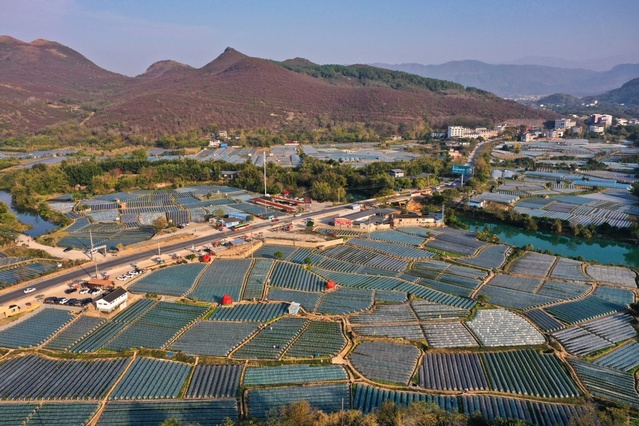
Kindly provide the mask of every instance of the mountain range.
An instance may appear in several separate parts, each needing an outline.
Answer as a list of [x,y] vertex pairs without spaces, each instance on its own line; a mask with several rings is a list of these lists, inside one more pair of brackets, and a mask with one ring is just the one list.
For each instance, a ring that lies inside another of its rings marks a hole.
[[639,116],[639,77],[627,82],[618,88],[598,95],[579,98],[568,94],[560,93],[541,98],[529,104],[539,107],[547,108],[560,113],[583,114],[601,113],[605,112],[617,116],[624,116],[635,117]]
[[195,68],[173,61],[161,61],[151,65],[146,72],[136,77],[127,77],[101,68],[76,51],[53,41],[39,40],[28,43],[4,35],[0,40],[0,136],[41,131],[51,125],[74,122],[96,131],[116,131],[126,136],[132,134],[158,136],[205,128],[213,123],[226,127],[253,127],[314,129],[326,122],[361,122],[394,128],[425,121],[439,124],[461,119],[470,122],[497,122],[512,119],[550,119],[554,113],[532,109],[486,92],[461,85],[367,66],[319,66],[303,59],[276,62],[247,56],[229,47],[215,59],[201,68]]
[[639,77],[639,64],[620,64],[607,71],[597,71],[575,68],[565,68],[536,65],[489,64],[484,62],[472,60],[446,62],[439,65],[425,65],[413,63],[398,64],[394,65],[381,63],[372,64],[373,66],[416,74],[421,76],[452,81],[468,86],[477,87],[504,97],[514,98],[532,96],[545,96],[556,93],[563,93],[575,96],[596,95],[619,87],[630,80]]

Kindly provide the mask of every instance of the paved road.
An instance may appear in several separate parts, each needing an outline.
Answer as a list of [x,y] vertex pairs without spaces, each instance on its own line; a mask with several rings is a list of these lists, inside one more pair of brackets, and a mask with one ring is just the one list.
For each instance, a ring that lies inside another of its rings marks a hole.
[[[91,279],[94,272],[94,266],[90,263],[83,265],[83,269],[71,271],[49,279],[43,278],[45,280],[34,285],[39,294],[49,288],[57,286],[66,282],[78,279]],[[154,246],[149,246],[149,248],[143,251],[126,255],[111,258],[103,262],[99,262],[99,268],[104,271],[127,264],[131,264],[148,259],[157,253],[157,248]],[[161,250],[166,253],[177,251],[193,245],[197,246],[202,244],[209,243],[214,240],[236,235],[233,231],[225,231],[212,235],[208,235],[161,246]],[[304,213],[301,217],[291,217],[285,218],[277,223],[266,222],[256,225],[252,225],[248,232],[254,233],[257,230],[272,227],[298,219],[310,218],[320,215],[343,209],[344,205],[330,208],[317,212]],[[20,287],[0,295],[0,305],[6,304],[24,296],[24,285]]]

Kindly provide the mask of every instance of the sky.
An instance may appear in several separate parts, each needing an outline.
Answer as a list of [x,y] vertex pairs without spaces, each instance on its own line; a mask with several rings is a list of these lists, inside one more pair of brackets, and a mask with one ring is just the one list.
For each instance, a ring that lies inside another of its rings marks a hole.
[[572,66],[603,70],[617,63],[639,63],[639,0],[337,0],[0,0],[0,33],[28,42],[38,39],[57,41],[76,50],[103,68],[127,75],[141,74],[153,63],[159,60],[172,59],[199,68],[216,58],[228,45],[250,56],[278,60],[300,57],[322,64],[387,63],[439,64],[454,60],[475,59],[490,63],[539,63],[551,65]]

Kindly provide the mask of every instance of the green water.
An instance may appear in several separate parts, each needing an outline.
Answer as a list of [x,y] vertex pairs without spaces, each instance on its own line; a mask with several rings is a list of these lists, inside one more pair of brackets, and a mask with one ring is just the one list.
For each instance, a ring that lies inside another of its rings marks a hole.
[[548,250],[555,254],[567,257],[582,257],[588,261],[594,261],[604,264],[615,264],[639,268],[639,246],[632,244],[594,238],[586,239],[522,229],[498,223],[465,218],[459,219],[469,225],[469,231],[480,231],[486,226],[506,244],[519,247],[529,244],[533,245],[535,249]]

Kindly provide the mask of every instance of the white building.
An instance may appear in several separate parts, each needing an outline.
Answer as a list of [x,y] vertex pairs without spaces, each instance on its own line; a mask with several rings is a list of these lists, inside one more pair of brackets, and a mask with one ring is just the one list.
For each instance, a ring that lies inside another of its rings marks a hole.
[[575,121],[569,118],[560,118],[555,120],[555,129],[567,129],[571,128],[576,125]]
[[461,126],[448,126],[447,137],[449,138],[462,137],[466,137],[466,134],[471,130]]
[[589,127],[589,131],[594,133],[598,133],[600,134],[604,133],[605,129],[605,126],[601,125],[590,125]]
[[404,177],[405,175],[404,170],[402,169],[391,169],[390,172],[389,172],[392,177],[397,178]]
[[592,114],[590,118],[590,123],[594,125],[600,125],[606,127],[610,127],[613,123],[613,117],[612,115],[604,114]]
[[96,302],[96,309],[101,312],[108,313],[121,306],[125,308],[128,297],[128,293],[123,287],[118,287],[113,291],[97,301]]

